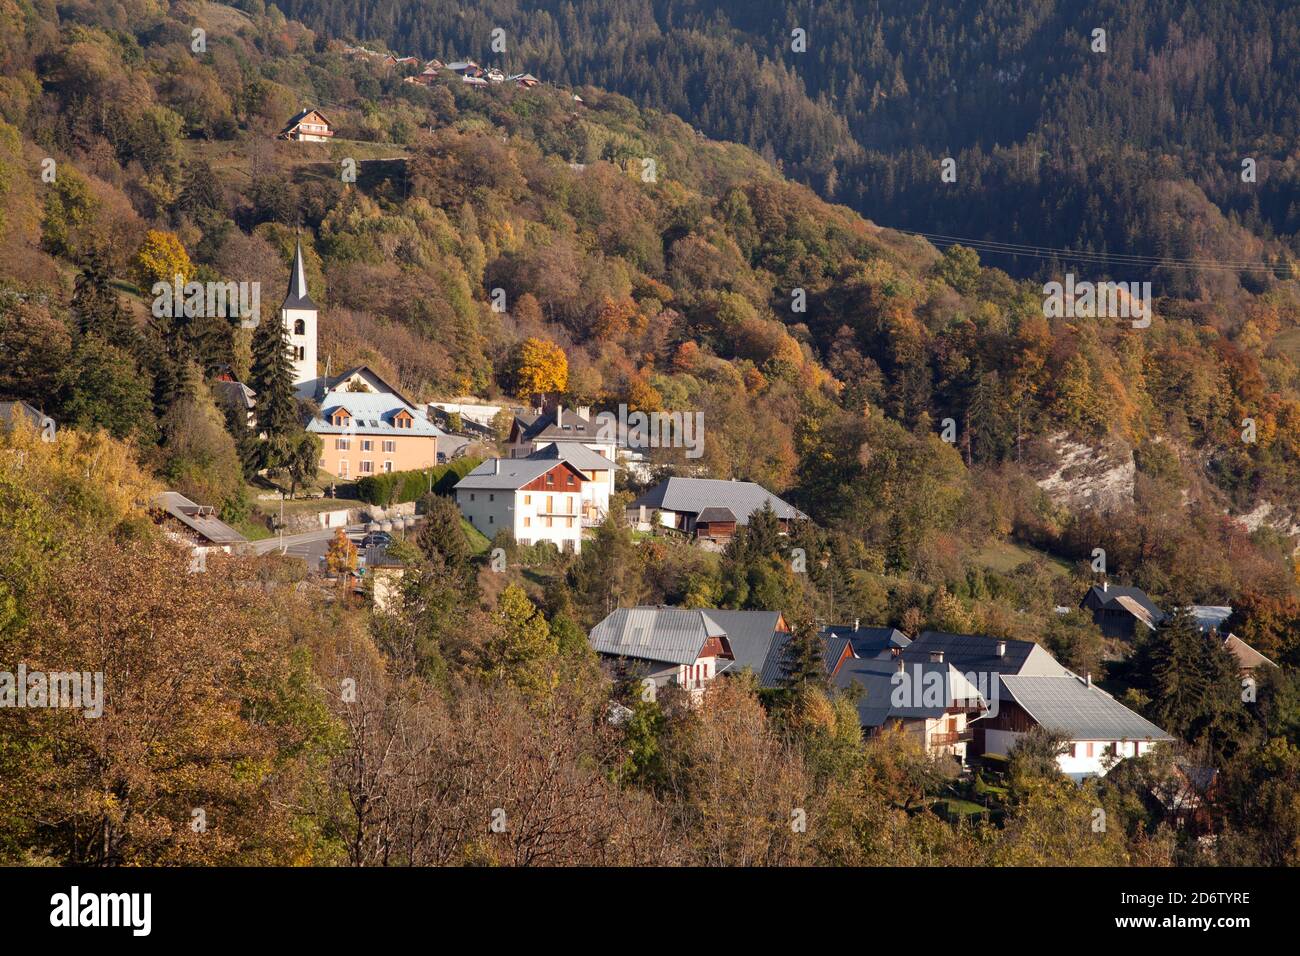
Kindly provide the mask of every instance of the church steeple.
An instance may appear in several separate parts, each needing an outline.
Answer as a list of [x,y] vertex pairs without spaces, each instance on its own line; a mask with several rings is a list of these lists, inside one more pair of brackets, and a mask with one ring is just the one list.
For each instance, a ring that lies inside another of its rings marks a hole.
[[307,309],[318,311],[317,307],[309,296],[300,239],[296,239],[296,245],[287,294],[282,309]]
[[305,267],[300,240],[296,240],[296,247],[290,274],[288,289],[281,311],[281,320],[286,330],[298,394],[310,398],[317,390],[318,381],[317,368],[317,334],[318,308],[309,296],[305,272]]

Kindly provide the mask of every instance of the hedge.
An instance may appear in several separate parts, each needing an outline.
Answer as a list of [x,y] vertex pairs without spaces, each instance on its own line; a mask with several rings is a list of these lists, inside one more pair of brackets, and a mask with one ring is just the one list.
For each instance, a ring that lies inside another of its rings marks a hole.
[[371,505],[388,506],[398,503],[414,501],[428,492],[431,479],[433,492],[442,495],[450,494],[453,487],[467,474],[480,464],[483,459],[473,458],[462,458],[428,469],[384,473],[363,477],[357,481],[357,496]]

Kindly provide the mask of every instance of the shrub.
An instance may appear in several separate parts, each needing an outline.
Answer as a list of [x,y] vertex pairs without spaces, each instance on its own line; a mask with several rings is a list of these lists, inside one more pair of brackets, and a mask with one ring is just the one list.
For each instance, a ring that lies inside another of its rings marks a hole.
[[379,474],[364,477],[357,482],[357,493],[359,498],[367,503],[386,507],[398,503],[414,501],[428,492],[431,481],[433,493],[447,495],[461,479],[480,463],[482,459],[472,458],[462,458],[432,468]]

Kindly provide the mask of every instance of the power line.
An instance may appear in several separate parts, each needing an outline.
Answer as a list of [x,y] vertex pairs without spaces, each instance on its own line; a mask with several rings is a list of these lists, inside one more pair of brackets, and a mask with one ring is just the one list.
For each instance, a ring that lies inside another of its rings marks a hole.
[[1177,268],[1229,272],[1245,271],[1275,273],[1280,266],[1261,263],[1257,260],[1201,259],[1153,256],[1060,248],[969,238],[904,229],[896,229],[901,233],[922,238],[938,246],[962,245],[981,252],[1046,259],[1073,259],[1086,263],[1128,265],[1139,267]]

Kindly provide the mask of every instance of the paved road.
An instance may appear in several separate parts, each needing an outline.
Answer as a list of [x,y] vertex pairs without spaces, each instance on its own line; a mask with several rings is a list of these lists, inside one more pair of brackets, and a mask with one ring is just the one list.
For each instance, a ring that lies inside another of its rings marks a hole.
[[[315,568],[328,549],[329,543],[334,537],[337,529],[322,529],[317,531],[284,536],[283,541],[285,553],[306,560],[310,568]],[[251,550],[258,555],[279,552],[282,540],[278,536],[251,542]],[[364,533],[365,524],[356,524],[344,527],[349,536],[358,536]]]

